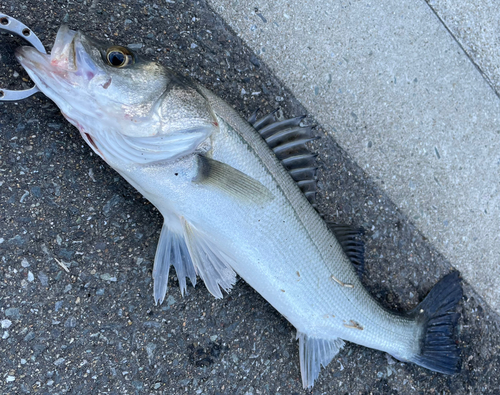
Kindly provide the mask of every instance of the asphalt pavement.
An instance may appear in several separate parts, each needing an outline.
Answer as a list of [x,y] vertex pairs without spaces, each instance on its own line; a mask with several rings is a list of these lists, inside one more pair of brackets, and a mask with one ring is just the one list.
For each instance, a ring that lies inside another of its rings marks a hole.
[[[156,210],[85,145],[77,130],[66,122],[55,105],[41,93],[20,103],[0,103],[0,320],[2,328],[0,334],[0,394],[301,394],[496,394],[500,386],[500,352],[499,316],[466,281],[458,333],[463,362],[461,373],[450,377],[397,361],[383,353],[349,343],[322,372],[311,392],[301,388],[298,348],[293,327],[240,278],[230,294],[216,301],[201,283],[182,298],[172,273],[167,298],[162,306],[154,306],[151,274],[156,244],[163,220]],[[1,11],[23,21],[35,31],[49,49],[62,22],[102,40],[131,46],[143,55],[162,62],[211,89],[247,118],[258,107],[263,114],[279,107],[287,117],[305,114],[306,110],[259,56],[251,50],[205,2],[157,1],[28,1],[3,0]],[[452,269],[452,265],[393,202],[379,184],[364,171],[319,122],[314,150],[319,154],[319,209],[326,219],[365,227],[366,269],[362,282],[385,307],[402,311],[413,308],[442,276]],[[2,35],[0,45],[2,61],[0,81],[19,87],[30,82],[10,54],[19,42]]]

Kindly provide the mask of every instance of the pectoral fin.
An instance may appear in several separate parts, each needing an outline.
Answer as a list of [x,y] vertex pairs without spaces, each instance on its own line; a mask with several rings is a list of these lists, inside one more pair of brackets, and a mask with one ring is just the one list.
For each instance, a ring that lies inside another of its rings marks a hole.
[[238,170],[222,162],[199,155],[197,156],[198,165],[198,172],[196,177],[193,182],[217,188],[227,194],[244,201],[257,203],[261,203],[269,201],[273,199],[272,193],[260,182]]

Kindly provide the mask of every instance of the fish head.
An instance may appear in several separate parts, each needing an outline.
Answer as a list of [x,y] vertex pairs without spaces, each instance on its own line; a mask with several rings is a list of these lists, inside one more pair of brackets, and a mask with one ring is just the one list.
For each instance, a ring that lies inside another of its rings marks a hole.
[[42,92],[54,101],[68,121],[77,127],[91,147],[106,160],[112,157],[130,160],[155,161],[175,158],[194,151],[210,136],[217,124],[215,117],[206,99],[195,85],[169,69],[155,62],[142,59],[127,47],[110,44],[96,40],[78,31],[71,30],[64,24],[59,30],[50,55],[44,54],[32,47],[21,47],[16,50],[16,57]]

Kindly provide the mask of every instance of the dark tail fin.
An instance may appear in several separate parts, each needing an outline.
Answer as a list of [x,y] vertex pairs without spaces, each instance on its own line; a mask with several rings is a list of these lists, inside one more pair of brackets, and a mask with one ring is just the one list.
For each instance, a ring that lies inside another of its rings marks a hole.
[[461,365],[459,349],[454,338],[455,328],[459,317],[459,313],[454,312],[456,306],[462,297],[463,292],[461,285],[461,280],[457,271],[453,271],[441,279],[434,287],[426,297],[412,312],[423,325],[422,336],[420,340],[420,353],[410,360],[413,362],[431,370],[446,374],[453,374],[459,372]]

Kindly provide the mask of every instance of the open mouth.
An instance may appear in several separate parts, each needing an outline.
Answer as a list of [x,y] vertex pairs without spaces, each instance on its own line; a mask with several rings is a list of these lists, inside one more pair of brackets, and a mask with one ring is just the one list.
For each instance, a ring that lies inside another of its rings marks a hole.
[[89,52],[90,50],[87,44],[87,38],[77,31],[71,30],[64,24],[59,29],[50,55],[43,54],[32,47],[21,47],[16,50],[16,57],[39,88],[48,96],[54,100],[52,93],[68,93],[76,88],[88,90],[91,85],[98,85],[108,88],[111,80],[99,67],[95,62]]
[[27,69],[37,70],[38,69],[45,69],[52,72],[57,72],[57,70],[74,71],[77,69],[76,61],[75,40],[78,33],[75,31],[71,30],[64,24],[58,31],[52,50],[50,55],[44,54],[32,47],[21,47],[16,49],[16,56],[21,65]]
[[69,71],[74,71],[77,67],[76,63],[75,40],[76,35],[77,37],[77,32],[69,29],[67,25],[64,25],[59,28],[51,53],[50,58],[51,65]]

